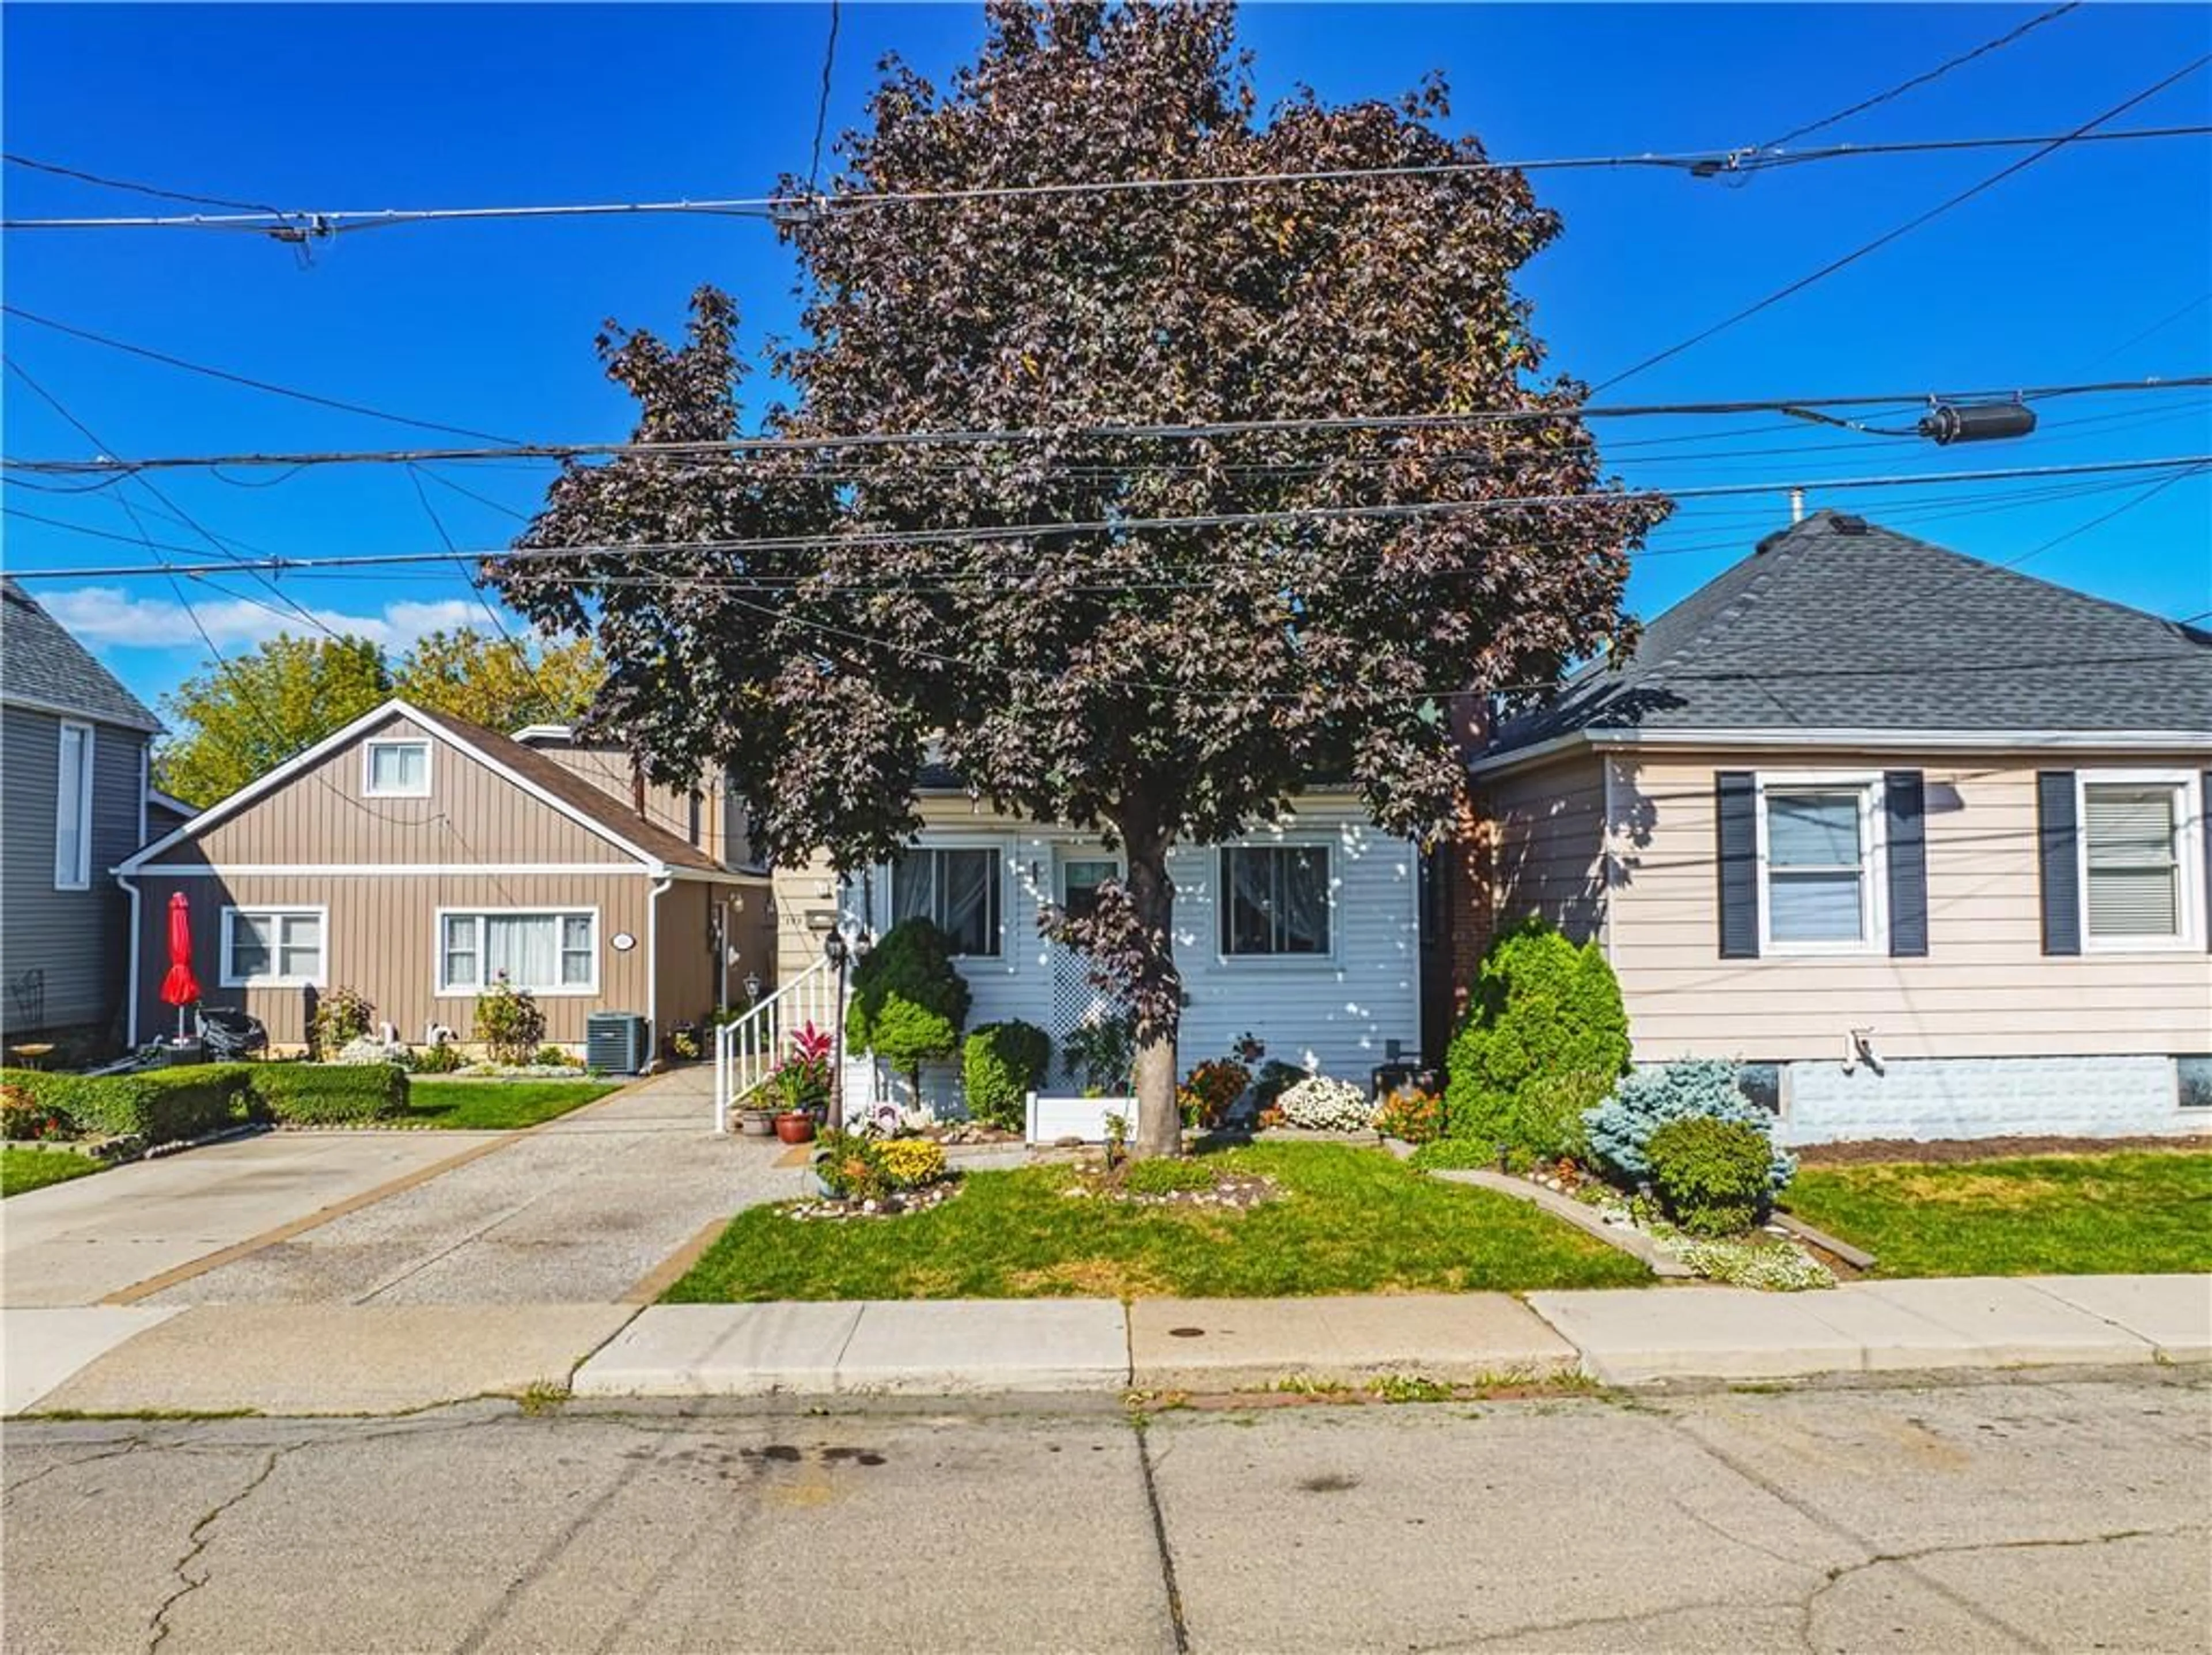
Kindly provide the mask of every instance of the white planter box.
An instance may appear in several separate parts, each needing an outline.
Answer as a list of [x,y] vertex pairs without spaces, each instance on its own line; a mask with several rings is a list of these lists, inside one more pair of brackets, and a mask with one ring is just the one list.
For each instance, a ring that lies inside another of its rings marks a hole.
[[1077,1138],[1087,1143],[1103,1143],[1107,1136],[1105,1117],[1117,1113],[1134,1129],[1138,1105],[1133,1097],[1045,1097],[1031,1092],[1027,1098],[1027,1141],[1032,1144],[1051,1144],[1067,1138]]

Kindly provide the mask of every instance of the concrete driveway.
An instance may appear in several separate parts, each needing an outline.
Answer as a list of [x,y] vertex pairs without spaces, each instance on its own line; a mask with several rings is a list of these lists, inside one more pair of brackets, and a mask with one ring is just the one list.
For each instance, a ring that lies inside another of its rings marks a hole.
[[501,1135],[422,1131],[404,1133],[272,1133],[122,1166],[99,1175],[12,1196],[0,1208],[0,1303],[11,1307],[89,1305],[164,1273],[256,1238],[498,1141]]
[[804,1168],[780,1165],[787,1148],[775,1141],[713,1135],[709,1070],[699,1067],[655,1078],[569,1115],[434,1177],[148,1296],[152,1306],[219,1304],[607,1304],[652,1297],[654,1273],[742,1206],[801,1194]]

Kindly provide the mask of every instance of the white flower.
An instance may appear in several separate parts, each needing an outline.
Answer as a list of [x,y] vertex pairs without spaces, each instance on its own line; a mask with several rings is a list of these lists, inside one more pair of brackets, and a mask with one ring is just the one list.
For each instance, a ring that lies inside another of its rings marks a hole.
[[1371,1125],[1374,1110],[1363,1089],[1349,1082],[1317,1075],[1294,1083],[1279,1096],[1278,1104],[1289,1124],[1310,1129],[1356,1132]]

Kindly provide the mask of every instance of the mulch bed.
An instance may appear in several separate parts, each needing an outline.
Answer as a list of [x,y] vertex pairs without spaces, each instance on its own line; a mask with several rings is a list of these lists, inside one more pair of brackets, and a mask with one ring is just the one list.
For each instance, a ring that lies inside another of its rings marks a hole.
[[912,1190],[896,1192],[879,1200],[854,1200],[822,1196],[795,1202],[785,1209],[791,1219],[810,1221],[839,1221],[896,1217],[927,1211],[957,1196],[963,1183],[957,1173]]
[[1790,1152],[1805,1165],[1837,1165],[1905,1162],[1954,1163],[2051,1154],[2092,1154],[2125,1150],[2155,1150],[2212,1152],[2212,1134],[2192,1136],[2142,1136],[2098,1138],[2057,1136],[2016,1136],[1922,1141],[1880,1140],[1796,1147]]

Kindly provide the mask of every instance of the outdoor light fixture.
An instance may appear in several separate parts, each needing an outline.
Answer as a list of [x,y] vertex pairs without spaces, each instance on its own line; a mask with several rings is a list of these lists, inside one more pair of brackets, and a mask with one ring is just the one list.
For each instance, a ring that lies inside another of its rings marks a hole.
[[757,1002],[763,984],[757,973],[749,972],[744,980],[742,985],[750,1002]]

